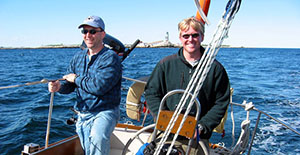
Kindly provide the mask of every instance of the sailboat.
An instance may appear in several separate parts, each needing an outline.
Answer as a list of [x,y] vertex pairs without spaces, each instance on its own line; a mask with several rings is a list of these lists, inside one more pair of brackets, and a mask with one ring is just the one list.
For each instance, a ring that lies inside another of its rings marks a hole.
[[[144,121],[146,117],[143,118],[142,126],[126,123],[118,123],[111,138],[111,142],[110,155],[128,155],[135,154],[140,150],[142,146],[150,142],[157,131],[165,131],[171,118],[174,113],[160,109],[159,114],[163,117],[158,117],[157,121],[153,124],[144,126]],[[210,144],[210,150],[207,150],[206,154],[243,154],[246,150],[250,154],[257,127],[258,127],[261,114],[265,115],[276,122],[281,124],[300,136],[300,132],[294,129],[287,124],[256,108],[252,102],[234,103],[231,98],[230,106],[238,106],[244,109],[246,114],[246,118],[241,125],[241,132],[239,138],[233,147],[227,148],[217,144]],[[78,136],[74,134],[74,136],[67,138],[49,145],[46,137],[45,147],[41,147],[37,144],[31,143],[25,145],[22,154],[27,155],[72,154],[79,155],[84,154],[80,144]],[[147,81],[145,78],[138,79],[134,79],[126,77],[122,77],[126,80],[134,81],[128,92],[126,107],[128,117],[132,119],[141,119],[141,109],[144,105],[140,103],[140,99]],[[239,10],[241,0],[230,0],[227,6],[218,30],[215,33],[214,39],[207,49],[212,51],[216,54],[223,40],[226,35],[235,13]],[[180,136],[184,136],[192,140],[195,129],[195,117],[187,117],[185,121],[180,121],[186,118],[180,114],[178,119],[173,126],[174,131],[169,132],[176,134],[178,130]],[[110,47],[114,50],[121,56],[123,60],[126,58],[139,42],[138,40],[129,48],[126,50],[124,46],[120,41],[109,35],[107,35],[104,41],[106,45]],[[258,112],[255,128],[252,132],[252,136],[250,139],[250,125],[251,121],[249,119],[250,112],[254,112],[254,111]],[[186,90],[175,90],[168,93],[161,102],[163,105],[165,98],[176,93],[184,93]],[[216,130],[218,132],[222,132],[224,125],[227,116],[226,114],[224,120]],[[188,123],[188,125],[184,125],[180,130],[181,123]],[[42,80],[41,83],[50,81],[48,80]],[[51,103],[49,107],[49,114],[51,111]],[[196,3],[198,7],[200,6],[198,0]],[[195,99],[196,105],[200,104]],[[199,2],[208,2],[208,0],[201,1]],[[233,95],[233,88],[230,94]],[[145,115],[147,117],[147,109]],[[49,119],[51,119],[51,115],[49,115]],[[199,8],[199,13],[202,11]],[[83,44],[82,48],[85,48]],[[187,95],[191,95],[188,92]]]

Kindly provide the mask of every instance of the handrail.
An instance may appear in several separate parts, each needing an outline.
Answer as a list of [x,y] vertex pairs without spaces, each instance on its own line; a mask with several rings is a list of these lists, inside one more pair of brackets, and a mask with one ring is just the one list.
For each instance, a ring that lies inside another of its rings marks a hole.
[[246,103],[244,102],[246,104],[242,104],[231,102],[230,104],[242,107],[246,110],[248,111],[253,110],[257,111],[258,112],[259,112],[256,122],[255,128],[254,128],[250,142],[250,144],[248,150],[248,155],[250,155],[251,150],[254,139],[259,122],[261,115],[262,114],[263,114],[280,124],[284,126],[297,134],[300,135],[300,132],[293,128],[288,125],[289,124],[273,117],[265,112],[262,111],[254,107],[254,106],[251,102],[251,106],[248,107]]
[[[293,128],[288,125],[289,124],[285,122],[275,118],[272,116],[268,114],[267,113],[260,110],[254,107],[250,110],[254,110],[265,115],[273,120],[289,129],[299,135],[300,135],[300,132]],[[239,106],[245,108],[245,105],[237,103],[231,102],[230,104]]]

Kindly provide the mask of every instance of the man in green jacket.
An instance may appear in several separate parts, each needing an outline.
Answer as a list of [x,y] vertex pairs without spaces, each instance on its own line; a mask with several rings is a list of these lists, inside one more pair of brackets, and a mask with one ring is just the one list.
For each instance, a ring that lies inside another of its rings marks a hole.
[[[148,81],[145,90],[145,95],[148,107],[154,116],[155,118],[158,113],[160,102],[164,96],[170,91],[177,89],[186,89],[187,86],[203,54],[204,49],[201,45],[204,35],[204,24],[193,17],[185,19],[178,24],[179,38],[183,46],[176,54],[165,57],[157,64]],[[198,95],[198,98],[201,104],[201,113],[198,122],[199,131],[201,140],[203,141],[208,149],[208,141],[212,134],[213,129],[218,126],[225,113],[230,100],[230,83],[226,72],[223,66],[216,60],[212,64],[212,65]],[[169,97],[165,104],[166,105],[165,109],[174,111],[181,98],[182,94],[177,94]],[[196,108],[191,108],[194,110],[190,114],[194,115],[196,111]]]

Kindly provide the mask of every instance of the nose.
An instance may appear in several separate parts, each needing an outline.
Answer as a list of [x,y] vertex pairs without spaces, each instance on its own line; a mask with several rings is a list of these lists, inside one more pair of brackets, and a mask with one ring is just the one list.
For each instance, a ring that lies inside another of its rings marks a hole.
[[190,41],[194,40],[193,39],[192,35],[190,35],[188,39]]
[[86,36],[90,36],[91,34],[89,30],[86,34]]
[[193,39],[192,35],[188,35],[190,36],[185,40],[192,41],[193,41]]
[[89,32],[85,34],[86,39],[87,38],[91,38],[93,35]]

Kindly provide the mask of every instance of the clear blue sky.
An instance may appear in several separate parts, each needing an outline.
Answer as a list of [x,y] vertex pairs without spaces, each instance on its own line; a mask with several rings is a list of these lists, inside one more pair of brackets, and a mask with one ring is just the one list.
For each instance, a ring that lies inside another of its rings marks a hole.
[[[179,43],[177,27],[178,22],[187,17],[196,15],[196,7],[193,0],[113,0],[109,1],[91,0],[86,1],[72,0],[0,0],[0,46],[9,47],[33,47],[52,44],[81,44],[82,36],[77,28],[80,23],[89,15],[97,15],[103,18],[106,25],[106,32],[116,37],[124,43],[133,43],[137,38],[147,43],[164,39],[166,32],[169,32],[171,43]],[[300,0],[243,0],[242,5],[239,12],[236,16],[229,31],[229,37],[222,43],[234,46],[259,47],[300,48]],[[211,4],[208,16],[211,24],[206,27],[206,31],[204,44],[209,42],[224,11],[227,0],[211,0]]]

